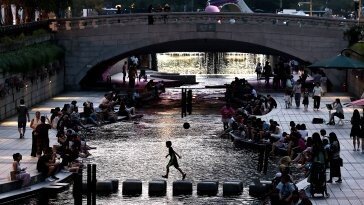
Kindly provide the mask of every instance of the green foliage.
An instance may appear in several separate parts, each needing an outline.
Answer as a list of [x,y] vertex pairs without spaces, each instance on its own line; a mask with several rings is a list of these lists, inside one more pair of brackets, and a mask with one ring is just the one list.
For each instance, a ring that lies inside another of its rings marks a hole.
[[12,38],[8,36],[5,36],[0,39],[0,43],[8,46],[9,45],[13,44],[15,42]]
[[355,25],[348,29],[349,30],[344,31],[344,39],[346,39],[348,41],[349,45],[349,47],[354,44],[363,39],[364,33],[364,26],[360,25]]
[[37,44],[20,49],[20,50],[4,53],[0,57],[0,71],[6,72],[19,73],[23,73],[32,71],[33,69],[37,69],[60,58],[64,55],[64,50],[58,46],[54,44],[46,43]]
[[34,30],[32,34],[34,36],[39,36],[49,33],[49,32],[44,29],[36,29],[38,30]]

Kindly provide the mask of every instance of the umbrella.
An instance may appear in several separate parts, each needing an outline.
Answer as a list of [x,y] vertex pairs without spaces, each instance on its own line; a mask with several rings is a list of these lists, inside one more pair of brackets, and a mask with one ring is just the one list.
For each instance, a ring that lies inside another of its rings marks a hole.
[[364,69],[364,62],[359,61],[345,56],[341,54],[334,57],[322,60],[315,63],[307,67],[312,68],[323,68],[350,69]]

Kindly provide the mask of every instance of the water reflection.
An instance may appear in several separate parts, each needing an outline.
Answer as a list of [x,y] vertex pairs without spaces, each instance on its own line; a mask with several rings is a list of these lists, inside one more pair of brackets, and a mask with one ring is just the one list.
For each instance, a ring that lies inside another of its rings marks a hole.
[[158,69],[160,72],[164,72],[186,74],[254,74],[256,64],[259,62],[263,63],[267,58],[263,55],[258,54],[242,53],[201,53],[191,52],[187,53],[181,52],[176,53],[167,53],[157,54],[158,64]]
[[[167,89],[167,93],[161,98],[169,97],[167,102],[163,98],[160,105],[150,105],[143,108],[144,117],[137,122],[124,122],[112,124],[99,129],[95,138],[89,141],[93,146],[97,146],[97,150],[93,151],[91,161],[97,165],[99,179],[119,179],[121,188],[121,182],[127,179],[134,178],[143,180],[143,194],[139,197],[123,197],[120,193],[107,197],[98,198],[98,204],[163,204],[167,203],[200,204],[224,204],[228,203],[247,204],[259,203],[259,200],[249,197],[247,188],[242,195],[230,198],[222,197],[222,181],[229,179],[242,179],[246,188],[255,177],[262,177],[268,180],[274,173],[276,165],[270,165],[271,172],[266,177],[256,172],[258,155],[243,149],[236,148],[230,140],[219,138],[222,128],[220,116],[218,111],[224,102],[219,99],[223,96],[223,90],[215,89],[211,90],[205,89],[199,89],[194,91],[195,98],[193,114],[181,119],[180,114],[179,103],[180,89]],[[173,143],[172,147],[183,157],[179,161],[182,170],[187,173],[186,179],[192,181],[194,186],[194,194],[190,196],[172,197],[172,182],[181,178],[180,173],[172,167],[168,181],[166,197],[148,197],[148,181],[155,179],[160,179],[165,172],[165,167],[169,160],[164,157],[169,152],[164,144],[169,139]],[[205,179],[216,180],[220,182],[218,197],[200,197],[196,195],[196,188],[197,182]],[[233,79],[232,78],[213,78],[212,82],[219,83]],[[183,128],[183,122],[189,122],[191,126],[188,130]],[[205,85],[209,84],[207,79],[200,76]],[[166,107],[163,103],[174,104],[175,106]]]

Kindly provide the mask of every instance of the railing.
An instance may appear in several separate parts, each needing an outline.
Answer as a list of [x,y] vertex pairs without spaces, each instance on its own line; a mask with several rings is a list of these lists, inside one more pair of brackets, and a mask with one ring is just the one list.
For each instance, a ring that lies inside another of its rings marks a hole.
[[105,16],[85,17],[81,18],[63,19],[53,20],[50,27],[53,31],[89,29],[105,26],[141,25],[145,25],[148,24],[148,17],[153,16],[153,24],[189,24],[208,23],[231,24],[258,24],[263,26],[266,25],[282,25],[290,27],[304,27],[345,29],[357,23],[355,20],[336,19],[332,18],[314,17],[287,15],[270,14],[262,13],[255,13],[251,14],[245,13],[204,13],[200,12],[180,13],[170,13],[149,13],[125,14]]
[[33,22],[15,25],[0,26],[0,38],[1,36],[10,35],[15,36],[20,34],[23,33],[26,35],[28,34],[32,34],[32,32],[39,29],[43,29],[48,30],[51,22],[51,20],[45,20],[43,21]]

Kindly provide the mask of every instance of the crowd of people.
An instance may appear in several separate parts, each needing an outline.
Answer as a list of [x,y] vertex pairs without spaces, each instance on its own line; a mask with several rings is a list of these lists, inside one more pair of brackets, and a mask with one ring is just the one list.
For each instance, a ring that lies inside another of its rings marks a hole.
[[[304,176],[310,184],[310,191],[312,195],[319,193],[323,193],[327,195],[326,183],[333,183],[333,179],[336,178],[335,183],[341,183],[342,181],[340,168],[343,163],[340,154],[340,144],[336,134],[332,131],[327,137],[325,129],[313,133],[310,137],[305,124],[296,124],[293,120],[290,124],[291,129],[288,131],[283,131],[278,122],[272,119],[267,122],[258,117],[260,115],[265,114],[278,106],[275,100],[270,96],[259,99],[255,89],[244,79],[241,80],[236,78],[227,92],[227,104],[221,108],[220,113],[222,118],[224,133],[230,132],[237,137],[255,143],[264,143],[272,147],[270,154],[272,156],[280,155],[282,158],[278,167],[278,172],[272,182],[274,188],[270,194],[271,204],[312,204],[306,195],[304,190],[298,190],[293,181],[297,181],[292,174],[292,170],[299,172],[301,177]],[[301,101],[304,106],[304,111],[308,111],[309,98],[313,98],[313,107],[314,111],[319,110],[321,98],[327,91],[326,82],[327,78],[321,71],[314,72],[312,83],[306,82],[307,72],[303,72],[295,82],[293,76],[286,81],[284,102],[286,103],[286,108],[290,108],[294,99],[296,108],[300,108]],[[362,136],[363,124],[358,110],[355,110],[351,122],[353,126],[350,136],[353,137],[354,150],[359,151],[360,142],[359,138]],[[331,104],[333,112],[330,113],[328,125],[335,125],[335,116],[340,120],[344,119],[343,106],[338,98]],[[259,112],[255,109],[250,109],[252,102],[256,102],[254,106],[258,108]],[[263,72],[257,72],[257,79],[261,78]],[[326,180],[326,170],[329,170],[329,176]],[[258,65],[257,71],[262,65]],[[239,105],[234,107],[234,103]],[[241,109],[237,106],[242,105]]]

